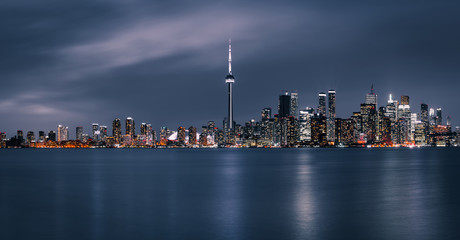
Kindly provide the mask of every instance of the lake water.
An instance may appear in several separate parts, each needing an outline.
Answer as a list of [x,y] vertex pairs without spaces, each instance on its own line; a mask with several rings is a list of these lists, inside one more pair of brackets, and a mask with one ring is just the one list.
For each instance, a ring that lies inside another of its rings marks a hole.
[[460,239],[460,148],[433,148],[429,149],[57,149],[0,149],[0,239],[418,239]]

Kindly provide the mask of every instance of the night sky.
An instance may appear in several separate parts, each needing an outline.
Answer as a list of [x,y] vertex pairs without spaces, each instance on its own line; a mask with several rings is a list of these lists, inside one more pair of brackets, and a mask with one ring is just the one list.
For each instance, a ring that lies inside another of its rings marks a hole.
[[460,1],[324,1],[236,1],[137,1],[129,0],[85,1],[42,0],[38,1],[0,1],[0,130],[12,137],[19,128],[25,131],[52,130],[59,124],[70,126],[70,138],[75,138],[75,126],[82,126],[87,134],[93,121],[110,127],[114,118],[134,117],[138,128],[141,122],[151,123],[157,131],[163,125],[175,130],[179,126],[201,126],[214,119],[220,128],[226,114],[227,98],[225,79],[227,72],[228,37],[232,39],[235,109],[235,119],[240,125],[252,118],[259,120],[261,108],[268,107],[277,108],[278,95],[284,90],[297,90],[299,94],[299,107],[317,107],[317,93],[331,89],[337,90],[337,117],[347,118],[358,109],[373,83],[381,106],[385,104],[390,93],[396,96],[409,95],[413,112],[420,112],[420,103],[425,102],[431,107],[442,107],[444,121],[450,114],[454,125],[460,124],[459,92],[460,82]]

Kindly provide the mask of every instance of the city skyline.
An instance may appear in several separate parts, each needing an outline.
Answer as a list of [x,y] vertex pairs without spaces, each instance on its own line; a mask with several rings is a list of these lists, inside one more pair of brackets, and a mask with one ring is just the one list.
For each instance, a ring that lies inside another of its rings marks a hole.
[[[336,116],[345,119],[362,100],[363,95],[373,83],[379,96],[394,96],[409,95],[414,106],[424,102],[431,106],[440,107],[452,117],[452,125],[459,125],[460,114],[457,110],[456,91],[459,86],[460,71],[457,66],[460,50],[456,47],[460,36],[453,30],[459,21],[456,16],[457,3],[453,1],[409,3],[386,2],[375,5],[353,2],[293,1],[291,6],[273,1],[264,3],[264,8],[235,1],[232,5],[203,1],[193,5],[165,3],[160,5],[143,2],[124,4],[119,2],[93,3],[82,1],[75,6],[71,4],[16,3],[6,1],[3,9],[10,10],[1,15],[2,22],[13,23],[0,26],[6,37],[1,41],[5,51],[1,56],[0,79],[3,91],[0,97],[0,131],[10,134],[21,128],[37,132],[43,129],[55,129],[59,123],[74,126],[95,122],[109,124],[114,118],[131,116],[150,122],[154,127],[187,125],[198,126],[211,119],[219,123],[226,114],[227,97],[223,93],[227,87],[221,80],[226,67],[227,38],[231,37],[234,45],[234,67],[237,71],[238,82],[234,85],[235,120],[240,123],[250,119],[257,119],[261,108],[278,104],[276,97],[282,89],[297,90],[299,107],[316,106],[315,95],[320,91],[337,90]],[[221,18],[229,9],[234,13],[233,18]],[[65,14],[70,11],[76,15]]]

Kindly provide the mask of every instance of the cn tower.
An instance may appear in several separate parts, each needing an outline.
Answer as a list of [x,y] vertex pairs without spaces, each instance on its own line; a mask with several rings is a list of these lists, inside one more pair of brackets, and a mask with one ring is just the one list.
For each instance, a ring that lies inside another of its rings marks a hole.
[[228,61],[229,67],[229,72],[225,79],[225,81],[228,85],[228,111],[227,126],[226,126],[228,131],[234,128],[233,123],[234,122],[233,117],[233,94],[232,90],[233,84],[235,81],[234,77],[233,77],[231,65],[232,61],[231,56],[231,41],[229,38],[229,57]]

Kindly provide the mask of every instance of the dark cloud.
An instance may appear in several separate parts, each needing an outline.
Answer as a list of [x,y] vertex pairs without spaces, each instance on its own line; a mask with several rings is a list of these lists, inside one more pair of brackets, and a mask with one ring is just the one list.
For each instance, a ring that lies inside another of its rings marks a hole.
[[11,136],[18,129],[39,131],[54,129],[58,123],[73,126],[82,125],[88,130],[92,122],[110,125],[113,118],[132,116],[138,122],[150,122],[157,128],[164,125],[174,128],[180,125],[202,126],[209,120],[214,120],[220,125],[226,111],[226,88],[224,81],[227,69],[227,39],[231,36],[233,43],[235,86],[235,113],[237,121],[241,123],[251,118],[259,118],[260,109],[267,106],[276,108],[278,94],[283,90],[299,90],[300,107],[316,106],[317,93],[333,88],[337,90],[337,108],[339,117],[347,117],[356,110],[373,83],[383,106],[388,95],[410,95],[413,112],[418,110],[422,100],[433,107],[443,107],[443,114],[452,116],[454,123],[459,123],[460,115],[456,106],[456,90],[459,86],[460,24],[457,14],[460,4],[454,1],[385,1],[381,2],[359,1],[268,1],[247,3],[235,1],[174,1],[160,2],[120,1],[34,1],[30,2],[6,1],[0,3],[0,78],[2,93],[0,97],[0,131],[7,131]]

